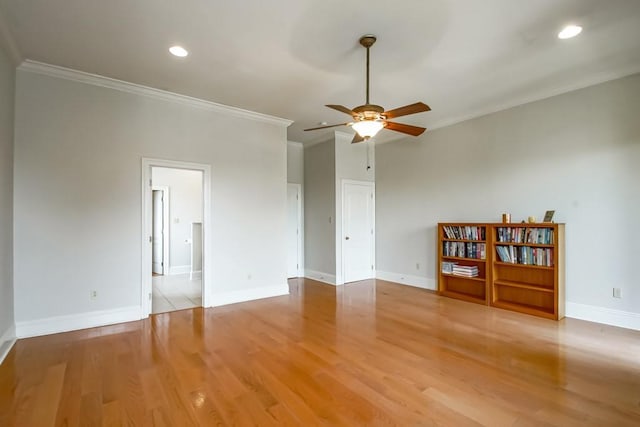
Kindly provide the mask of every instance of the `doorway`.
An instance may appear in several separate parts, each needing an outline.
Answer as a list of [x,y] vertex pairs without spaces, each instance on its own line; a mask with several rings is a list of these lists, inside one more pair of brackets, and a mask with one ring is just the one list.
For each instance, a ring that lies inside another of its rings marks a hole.
[[168,275],[169,259],[169,187],[165,186],[152,186],[152,275]]
[[142,311],[143,317],[157,313],[185,309],[210,306],[210,263],[206,255],[211,253],[210,243],[210,169],[208,165],[149,159],[143,159],[143,228]]
[[302,264],[302,233],[301,184],[289,183],[287,185],[287,266],[287,278],[293,278],[302,276],[301,272]]
[[342,264],[343,278],[345,283],[374,278],[375,274],[375,188],[373,182],[362,181],[344,180],[342,186]]

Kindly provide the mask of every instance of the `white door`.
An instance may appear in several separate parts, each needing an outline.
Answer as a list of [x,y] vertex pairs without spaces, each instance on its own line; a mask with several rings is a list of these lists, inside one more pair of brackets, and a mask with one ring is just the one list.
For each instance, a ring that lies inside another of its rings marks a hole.
[[287,257],[288,261],[287,274],[288,278],[299,277],[299,268],[301,248],[301,228],[300,223],[301,215],[300,208],[301,204],[300,199],[300,184],[287,184]]
[[152,225],[152,272],[158,274],[163,274],[164,250],[164,232],[163,228],[164,222],[164,203],[163,198],[164,192],[160,190],[152,190],[152,214],[153,218]]
[[342,246],[344,283],[374,278],[375,237],[374,232],[374,184],[369,182],[343,182],[343,242]]

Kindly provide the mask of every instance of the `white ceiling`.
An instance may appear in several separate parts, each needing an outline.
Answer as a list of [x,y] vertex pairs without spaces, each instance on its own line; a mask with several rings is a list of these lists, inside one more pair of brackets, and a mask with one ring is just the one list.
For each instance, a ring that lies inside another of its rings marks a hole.
[[[371,101],[389,109],[423,100],[433,111],[396,120],[432,128],[640,71],[640,0],[405,0],[401,1],[375,0],[217,0],[63,0],[0,0],[0,11],[24,58],[93,73],[293,120],[288,139],[308,143],[323,139],[330,131],[302,132],[303,128],[316,126],[320,122],[341,123],[350,117],[327,108],[323,104],[341,104],[351,108],[364,103],[365,50],[357,43],[360,36],[371,32],[379,38],[371,51]],[[584,26],[583,34],[564,42],[555,36],[561,27],[570,21]],[[186,59],[173,58],[166,49],[173,44],[181,44],[191,52]],[[404,135],[385,130],[377,138],[380,142]]]

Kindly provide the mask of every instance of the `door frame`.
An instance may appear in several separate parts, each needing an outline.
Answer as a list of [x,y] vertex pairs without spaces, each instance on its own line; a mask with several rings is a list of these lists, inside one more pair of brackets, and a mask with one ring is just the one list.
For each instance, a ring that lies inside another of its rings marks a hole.
[[151,266],[152,258],[152,244],[149,240],[152,235],[152,210],[152,179],[151,171],[152,167],[162,167],[201,171],[203,176],[202,196],[203,200],[203,213],[202,218],[203,236],[202,307],[211,307],[213,287],[212,280],[212,248],[213,237],[211,211],[211,166],[206,164],[142,157],[141,162],[141,196],[142,200],[141,225],[141,257],[142,261],[141,274],[141,318],[147,318],[151,314],[152,278]]
[[[303,235],[302,212],[302,185],[298,183],[287,183],[287,192],[289,187],[293,187],[297,189],[298,198],[297,203],[297,228],[298,226],[297,244],[298,248],[297,253],[297,277],[303,277]],[[288,272],[288,265],[287,270]]]
[[341,284],[347,283],[345,276],[345,236],[345,189],[348,184],[362,185],[365,186],[370,187],[372,196],[372,230],[371,257],[373,268],[371,271],[371,278],[376,278],[376,238],[375,215],[375,182],[370,181],[366,181],[346,179],[342,179],[341,184],[341,205],[340,209],[341,217],[341,225],[340,238],[341,242],[340,246],[341,250],[341,261],[340,278]]
[[[152,185],[151,191],[163,191],[163,256],[162,275],[169,275],[169,267],[170,263],[169,256],[169,237],[170,233],[169,208],[169,186],[162,186]],[[153,210],[153,203],[150,208]],[[153,253],[152,256],[153,259]]]

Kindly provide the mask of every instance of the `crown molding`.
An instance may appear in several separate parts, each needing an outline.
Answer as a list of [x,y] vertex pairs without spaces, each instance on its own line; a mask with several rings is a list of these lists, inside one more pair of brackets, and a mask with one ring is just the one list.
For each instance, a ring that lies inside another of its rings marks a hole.
[[566,85],[561,85],[538,93],[534,95],[527,96],[502,104],[494,104],[467,114],[438,121],[428,126],[429,130],[439,129],[495,113],[507,110],[527,104],[543,100],[593,86],[633,75],[640,72],[640,64],[636,64],[632,66],[610,72],[603,72],[571,83]]
[[7,22],[2,12],[0,10],[0,45],[5,47],[9,56],[13,63],[16,67],[22,63],[23,59],[22,55],[15,40]]
[[250,120],[288,127],[294,121],[225,105],[201,99],[141,85],[107,77],[53,65],[30,60],[26,60],[18,67],[19,71],[34,73],[73,81],[100,87],[108,88],[146,97],[177,103]]

